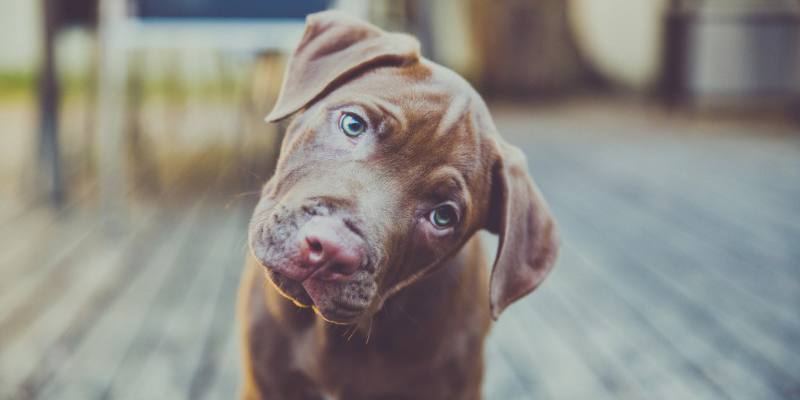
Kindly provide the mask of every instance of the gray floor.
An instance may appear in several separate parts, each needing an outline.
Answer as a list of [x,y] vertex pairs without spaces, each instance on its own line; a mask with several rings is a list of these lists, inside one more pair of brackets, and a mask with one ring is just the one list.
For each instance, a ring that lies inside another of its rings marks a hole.
[[[534,111],[502,109],[497,124],[508,139],[526,149],[533,173],[560,223],[564,246],[557,268],[541,289],[509,309],[493,329],[487,351],[486,399],[800,399],[800,166],[800,133],[742,123],[714,124],[692,123],[657,112],[626,113],[624,108],[575,109]],[[244,228],[249,211],[246,201],[220,202],[201,196],[181,207],[136,206],[126,233],[111,235],[100,228],[90,209],[77,204],[67,213],[55,214],[42,209],[0,204],[0,398],[5,399],[229,399],[237,389],[238,359],[233,310],[234,295],[244,250]]]

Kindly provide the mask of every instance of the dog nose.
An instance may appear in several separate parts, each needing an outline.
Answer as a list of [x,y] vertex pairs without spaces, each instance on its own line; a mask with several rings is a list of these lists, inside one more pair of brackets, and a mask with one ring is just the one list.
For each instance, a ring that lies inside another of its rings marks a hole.
[[320,278],[335,280],[351,275],[361,267],[364,261],[364,244],[361,238],[345,225],[343,219],[327,216],[315,216],[302,227],[299,235],[301,264],[309,274],[319,270]]

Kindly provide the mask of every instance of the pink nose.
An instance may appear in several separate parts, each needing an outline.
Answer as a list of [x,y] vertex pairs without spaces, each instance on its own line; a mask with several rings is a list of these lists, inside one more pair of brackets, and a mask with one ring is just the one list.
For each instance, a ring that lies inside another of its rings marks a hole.
[[333,280],[342,279],[356,272],[364,262],[364,244],[362,239],[345,225],[340,218],[315,216],[304,225],[299,232],[298,236],[300,248],[300,263],[302,267],[309,276],[318,270],[317,276],[323,279]]

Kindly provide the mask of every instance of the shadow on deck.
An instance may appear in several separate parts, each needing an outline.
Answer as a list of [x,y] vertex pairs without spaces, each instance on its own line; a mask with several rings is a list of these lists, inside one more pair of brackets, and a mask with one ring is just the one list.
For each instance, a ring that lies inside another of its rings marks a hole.
[[[505,110],[498,119],[499,130],[528,153],[532,171],[560,223],[564,246],[557,268],[541,289],[509,309],[494,327],[487,350],[486,399],[800,399],[800,142],[797,135],[766,134],[761,128],[739,125],[722,128],[675,122],[662,115],[613,118],[602,112],[555,111],[531,116],[529,112]],[[231,399],[238,386],[238,346],[234,323],[235,292],[245,250],[245,229],[251,206],[240,200],[227,206],[203,196],[180,207],[135,206],[127,230],[109,236],[92,213],[79,205],[64,213],[7,205],[0,207],[0,389],[0,398],[87,399],[114,398]]]

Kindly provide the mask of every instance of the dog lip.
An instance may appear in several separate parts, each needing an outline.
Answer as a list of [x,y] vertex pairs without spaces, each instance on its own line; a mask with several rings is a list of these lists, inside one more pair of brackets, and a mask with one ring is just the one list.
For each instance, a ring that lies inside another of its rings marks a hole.
[[[334,307],[326,308],[322,310],[317,309],[324,314],[324,316],[330,319],[342,322],[347,322],[363,314],[366,310],[368,306],[362,306],[339,300],[333,299],[329,302]],[[317,303],[313,297],[309,295],[307,290],[301,286],[307,298],[305,302],[291,295],[285,294],[283,295],[290,297],[288,298],[296,303],[294,304],[300,303],[304,307],[312,306],[313,305],[318,307]],[[291,281],[296,283],[296,281]]]
[[[284,296],[296,303],[306,307],[313,303],[313,300],[302,283],[292,279],[272,269],[265,267],[267,274],[267,278],[278,291]],[[289,288],[287,287],[287,283],[293,285],[297,290],[301,291],[300,295],[288,293]],[[274,275],[274,278],[269,275]]]
[[327,309],[323,310],[319,310],[325,317],[336,321],[344,323],[351,322],[355,320],[364,312],[366,308],[360,308],[356,309],[346,308],[340,305],[336,302],[334,302],[334,307]]
[[339,310],[352,313],[360,313],[364,311],[367,307],[354,304],[339,300],[332,300],[332,302],[336,307]]
[[[312,273],[302,281],[299,281],[299,283],[304,284],[309,281],[330,282],[346,282],[351,280],[351,275],[344,274],[339,272],[331,271],[324,268],[320,268]],[[370,271],[367,265],[362,265],[359,269]]]

